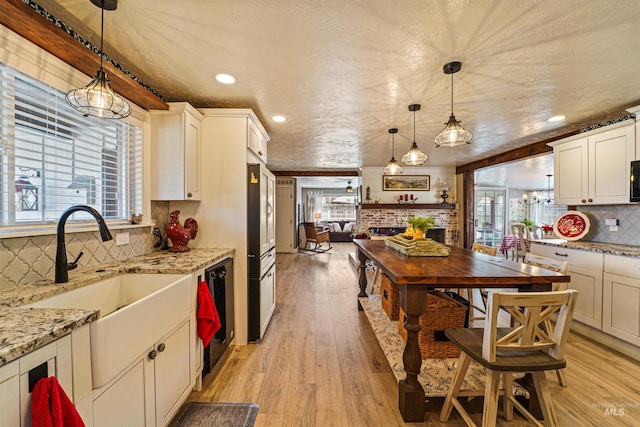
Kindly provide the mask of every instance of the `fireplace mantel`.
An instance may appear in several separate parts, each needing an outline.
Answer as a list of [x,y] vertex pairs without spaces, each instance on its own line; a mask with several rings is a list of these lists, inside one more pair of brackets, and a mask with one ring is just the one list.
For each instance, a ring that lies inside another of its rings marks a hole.
[[365,203],[360,205],[360,209],[448,209],[450,210],[455,209],[455,204],[448,203],[426,204],[403,203],[387,204]]

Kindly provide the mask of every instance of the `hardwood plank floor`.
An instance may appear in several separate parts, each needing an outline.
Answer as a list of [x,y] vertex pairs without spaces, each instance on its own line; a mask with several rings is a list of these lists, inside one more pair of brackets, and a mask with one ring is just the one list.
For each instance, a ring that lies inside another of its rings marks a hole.
[[[427,412],[425,423],[404,423],[397,409],[397,383],[364,314],[357,311],[356,296],[358,292],[356,273],[349,263],[348,254],[354,251],[352,243],[334,243],[331,251],[322,254],[302,253],[277,255],[277,310],[263,340],[256,344],[232,348],[215,378],[208,376],[202,391],[191,393],[189,401],[255,402],[260,408],[255,427],[306,426],[364,427],[379,426],[465,426],[455,409],[448,424],[440,423],[436,412]],[[572,333],[567,348],[568,367],[564,371],[569,387],[560,387],[553,373],[548,374],[560,426],[640,426],[640,367],[638,363]],[[505,422],[499,410],[498,426],[528,426],[533,425],[516,413],[512,423]],[[622,413],[620,408],[606,416],[605,406],[629,404]],[[475,423],[481,423],[481,413],[473,413]]]

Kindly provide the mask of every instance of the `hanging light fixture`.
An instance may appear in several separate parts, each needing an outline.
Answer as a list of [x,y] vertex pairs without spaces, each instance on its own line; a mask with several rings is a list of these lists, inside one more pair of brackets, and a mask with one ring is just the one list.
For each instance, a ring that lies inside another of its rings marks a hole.
[[354,191],[353,187],[351,185],[351,181],[348,181],[348,184],[345,190],[348,193],[353,193]]
[[384,175],[393,175],[402,174],[403,168],[399,165],[395,159],[395,152],[394,135],[398,132],[398,128],[392,128],[388,130],[392,137],[392,155],[391,159],[387,165],[384,170]]
[[412,104],[407,108],[414,113],[414,139],[412,145],[410,149],[402,158],[403,162],[408,165],[421,165],[428,159],[428,155],[420,150],[417,145],[415,138],[415,112],[421,109],[421,104]]
[[444,130],[435,137],[435,141],[436,147],[444,146],[447,147],[453,147],[465,144],[471,144],[472,133],[462,127],[460,123],[456,119],[453,112],[453,74],[457,73],[461,68],[461,62],[454,61],[444,65],[443,70],[445,74],[451,74],[451,114],[449,120],[444,129]]
[[551,178],[553,175],[551,174],[547,174],[548,185],[547,186],[547,198],[545,201],[546,204],[551,204],[555,201],[551,198]]
[[90,0],[93,4],[101,8],[100,67],[96,75],[90,83],[83,87],[69,91],[66,95],[67,102],[75,109],[83,114],[103,118],[108,118],[121,119],[130,115],[131,109],[128,103],[111,89],[108,79],[103,69],[103,43],[104,21],[104,10],[115,10],[117,7],[117,0]]

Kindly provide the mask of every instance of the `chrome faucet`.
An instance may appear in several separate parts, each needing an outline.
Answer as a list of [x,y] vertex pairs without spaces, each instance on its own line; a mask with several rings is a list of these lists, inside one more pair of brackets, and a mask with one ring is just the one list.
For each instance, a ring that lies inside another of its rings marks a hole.
[[[80,211],[89,212],[97,221],[102,241],[112,240],[112,236],[107,226],[105,221],[98,211],[89,206],[83,205],[77,205],[69,208],[63,212],[58,222],[57,229],[57,246],[55,264],[55,283],[64,283],[68,282],[68,274],[69,266],[67,260],[65,242],[65,235],[64,230],[66,222],[69,216],[75,212]],[[81,253],[73,264],[77,267],[77,262],[82,253]]]

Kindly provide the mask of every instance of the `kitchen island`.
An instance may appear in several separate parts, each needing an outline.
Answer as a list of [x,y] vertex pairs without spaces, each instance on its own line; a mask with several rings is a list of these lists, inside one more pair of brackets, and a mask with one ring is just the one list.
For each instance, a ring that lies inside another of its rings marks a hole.
[[[421,370],[422,360],[418,342],[418,335],[421,329],[419,319],[426,309],[426,296],[428,291],[439,288],[516,288],[523,291],[550,291],[553,282],[569,282],[569,276],[508,260],[453,247],[448,257],[412,257],[401,254],[386,246],[384,241],[376,240],[353,240],[356,246],[360,272],[359,279],[360,292],[357,298],[366,297],[366,264],[369,260],[399,288],[399,302],[407,317],[405,324],[407,332],[407,341],[403,353],[403,360],[406,379],[399,382],[399,410],[405,422],[424,422],[425,402],[425,391],[417,379]],[[358,308],[362,309],[359,299]]]

